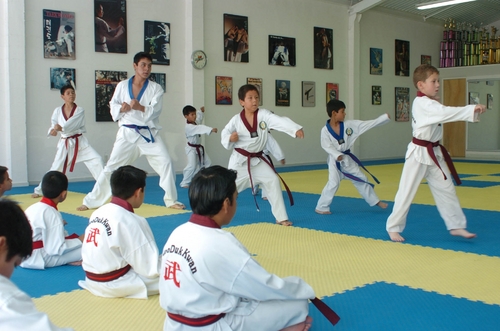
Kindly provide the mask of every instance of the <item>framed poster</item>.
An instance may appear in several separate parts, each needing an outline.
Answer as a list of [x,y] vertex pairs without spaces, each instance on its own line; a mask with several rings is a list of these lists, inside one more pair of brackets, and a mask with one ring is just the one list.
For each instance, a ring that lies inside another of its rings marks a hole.
[[370,48],[370,74],[375,75],[382,75],[383,73],[383,50],[378,48]]
[[395,87],[395,103],[396,109],[395,116],[395,121],[400,122],[405,122],[409,121],[409,108],[410,110],[409,88],[401,87]]
[[472,105],[480,104],[480,100],[479,93],[477,92],[469,92],[469,104]]
[[372,86],[372,105],[381,105],[381,86]]
[[314,107],[315,105],[315,93],[316,95],[315,86],[315,82],[309,81],[302,81],[302,106],[305,107]]
[[487,109],[489,110],[493,109],[493,95],[491,94],[487,94]]
[[121,81],[127,79],[127,71],[116,71],[96,70],[95,73],[96,106],[96,122],[113,121],[112,116],[111,118],[109,103],[112,97],[117,84]]
[[326,103],[333,99],[338,99],[339,97],[339,85],[335,83],[326,83]]
[[149,80],[157,83],[162,87],[164,94],[166,91],[166,74],[164,73],[151,73],[149,77]]
[[76,77],[75,69],[71,68],[50,68],[50,86],[52,90],[60,90],[63,86],[67,85],[71,85],[76,91],[75,75]]
[[409,76],[410,60],[410,45],[409,41],[395,40],[395,72],[396,76]]
[[283,37],[279,36],[269,35],[269,64],[272,65],[291,66],[295,66],[296,62],[296,55],[295,38]]
[[431,65],[431,56],[429,55],[421,55],[421,64],[426,64]]
[[123,53],[127,53],[127,31],[126,8],[126,0],[94,0],[94,9],[95,17],[94,21],[95,33],[95,52]]
[[259,92],[259,106],[262,106],[263,104],[263,88],[262,86],[263,82],[262,78],[247,78],[247,84],[251,84],[256,86]]
[[144,21],[144,51],[148,53],[152,56],[152,63],[162,65],[170,65],[170,23],[150,21]]
[[76,57],[75,52],[75,13],[55,10],[43,9],[43,31],[44,53],[44,58],[65,59],[75,60]]
[[215,77],[216,85],[216,105],[232,105],[232,77],[222,76],[217,76]]
[[333,30],[328,28],[314,27],[314,68],[327,69],[333,69]]
[[224,61],[237,62],[242,62],[249,63],[248,19],[248,17],[228,14],[224,14],[224,20],[223,24],[224,28]]
[[276,80],[276,101],[275,105],[278,106],[290,106],[290,81],[288,80]]

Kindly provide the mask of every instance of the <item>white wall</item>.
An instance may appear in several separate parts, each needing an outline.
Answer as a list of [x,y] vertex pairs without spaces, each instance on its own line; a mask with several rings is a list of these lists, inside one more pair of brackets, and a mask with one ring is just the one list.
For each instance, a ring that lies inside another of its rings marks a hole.
[[480,116],[480,123],[468,123],[467,130],[467,151],[500,151],[500,114],[498,104],[500,100],[500,80],[495,80],[489,81],[491,85],[487,85],[485,80],[482,80],[475,83],[469,82],[468,85],[468,92],[475,92],[479,93],[480,103],[486,105],[487,105],[487,94],[491,94],[493,98],[493,108]]

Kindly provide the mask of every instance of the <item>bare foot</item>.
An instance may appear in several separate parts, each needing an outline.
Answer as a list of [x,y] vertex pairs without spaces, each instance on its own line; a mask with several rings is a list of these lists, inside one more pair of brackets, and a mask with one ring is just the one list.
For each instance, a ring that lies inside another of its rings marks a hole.
[[465,229],[452,229],[454,230],[450,230],[450,234],[454,236],[459,236],[463,237],[467,239],[475,238],[476,236],[477,235],[469,232]]
[[262,197],[262,200],[268,200],[268,198],[266,197]]
[[388,232],[389,235],[391,240],[397,242],[403,242],[406,240],[397,232]]
[[181,188],[188,188],[190,186],[181,186]]
[[77,211],[85,211],[90,209],[85,205],[82,205],[78,207],[77,206]]
[[282,221],[276,221],[276,224],[284,226],[291,226],[294,224],[288,220],[284,220]]
[[38,198],[41,196],[39,194],[35,193],[34,192],[31,196],[31,198]]
[[308,315],[306,319],[304,322],[293,325],[285,328],[279,331],[306,331],[310,329],[312,325],[312,321],[313,319],[309,316]]
[[181,210],[185,209],[185,206],[183,204],[179,203],[176,203],[168,207],[169,208],[174,209]]
[[386,209],[388,205],[388,204],[382,201],[380,201],[377,203],[377,207],[378,206],[383,209]]
[[315,211],[317,214],[326,215],[333,214],[329,211],[322,211],[315,209]]
[[68,265],[75,266],[81,266],[82,264],[82,260],[78,261],[68,263]]

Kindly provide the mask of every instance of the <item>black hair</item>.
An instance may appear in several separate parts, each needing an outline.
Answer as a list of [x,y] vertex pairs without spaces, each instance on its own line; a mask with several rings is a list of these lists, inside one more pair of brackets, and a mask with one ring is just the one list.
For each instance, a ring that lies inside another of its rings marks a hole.
[[337,99],[331,99],[327,104],[327,113],[330,118],[332,116],[332,112],[337,112],[341,109],[344,108],[344,109],[346,108],[345,103]]
[[6,171],[7,173],[8,168],[4,166],[0,166],[0,184],[3,184],[5,178],[4,178],[5,176]]
[[196,112],[196,108],[190,105],[186,105],[183,109],[183,115],[186,116],[193,112]]
[[70,84],[63,86],[60,90],[60,94],[63,95],[64,95],[65,91],[69,89],[72,89],[74,92],[74,87],[71,85]]
[[147,175],[145,171],[129,165],[120,167],[113,172],[111,176],[111,187],[112,195],[119,198],[125,200],[133,196],[134,192],[139,188],[145,189],[146,183],[146,177]]
[[141,59],[146,58],[150,60],[152,63],[152,57],[149,53],[143,52],[142,51],[135,54],[133,62],[137,65],[138,65]]
[[212,166],[201,170],[195,175],[189,187],[189,199],[191,208],[193,213],[210,217],[219,213],[226,198],[228,198],[231,204],[234,203],[233,198],[234,192],[236,192],[236,185],[235,181],[237,176],[237,172],[233,170],[227,169],[221,166]]
[[43,196],[49,199],[53,199],[58,197],[63,191],[67,191],[68,187],[68,179],[64,173],[57,171],[49,171],[43,177],[41,185]]
[[256,91],[260,98],[260,94],[258,88],[254,85],[250,84],[246,84],[246,85],[241,86],[238,91],[238,96],[239,100],[245,100],[246,94],[250,91]]
[[68,32],[72,31],[73,28],[69,25],[65,25],[64,28],[65,31]]
[[16,202],[6,199],[0,199],[0,237],[5,237],[8,251],[6,259],[7,262],[17,255],[18,255],[23,259],[31,255],[32,251],[32,229],[24,212]]

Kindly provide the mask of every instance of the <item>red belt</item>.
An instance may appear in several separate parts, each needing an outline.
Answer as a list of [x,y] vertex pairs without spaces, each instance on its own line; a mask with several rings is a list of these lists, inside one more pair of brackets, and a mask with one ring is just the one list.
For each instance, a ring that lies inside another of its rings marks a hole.
[[[290,205],[293,206],[294,202],[293,197],[289,188],[285,182],[282,178],[277,172],[274,166],[269,157],[264,157],[262,151],[256,153],[252,153],[240,148],[235,148],[235,150],[247,158],[247,166],[251,187],[253,193],[254,187],[251,172],[250,167],[251,169],[251,158],[256,157],[262,160],[271,167],[280,179],[284,186],[288,195],[290,201]],[[255,194],[254,199],[258,211],[259,209],[257,202]]]
[[167,314],[169,318],[179,323],[194,327],[201,327],[210,325],[215,323],[225,316],[227,314],[223,313],[216,315],[209,315],[204,317],[198,318],[191,318],[180,315],[167,312]]
[[[32,246],[33,248],[33,250],[43,248],[44,246],[43,241],[39,240],[41,241],[34,241]],[[64,238],[67,239],[75,239],[80,237],[77,234],[73,233],[73,234],[66,237]]]
[[445,147],[438,142],[433,142],[422,140],[413,137],[412,142],[419,146],[426,147],[429,154],[434,162],[438,167],[444,175],[445,181],[447,178],[440,165],[435,155],[433,148],[439,146],[448,167],[455,181],[456,185],[461,185],[461,181],[455,168],[452,160],[448,152]]
[[85,270],[86,277],[93,281],[100,282],[107,282],[115,280],[126,274],[131,268],[132,267],[128,264],[124,267],[107,273],[101,274],[96,274],[86,271]]
[[[68,148],[68,139],[75,139],[75,145],[73,155],[74,153],[73,158],[70,167],[69,171],[72,172],[73,172],[77,157],[78,153],[79,145],[79,141],[78,137],[83,135],[81,134],[77,134],[72,136],[64,138],[66,140],[65,142],[65,146],[67,150]],[[67,166],[68,160],[68,156],[67,154],[65,161],[63,169],[63,172],[65,175]]]
[[[205,153],[204,150],[204,146],[200,144],[192,144],[188,142],[187,144],[191,147],[192,147],[196,148],[196,152],[198,156],[199,161],[201,166],[203,166],[204,162],[204,157]],[[203,157],[203,161],[202,163],[202,159]],[[201,149],[201,153],[200,151]]]

